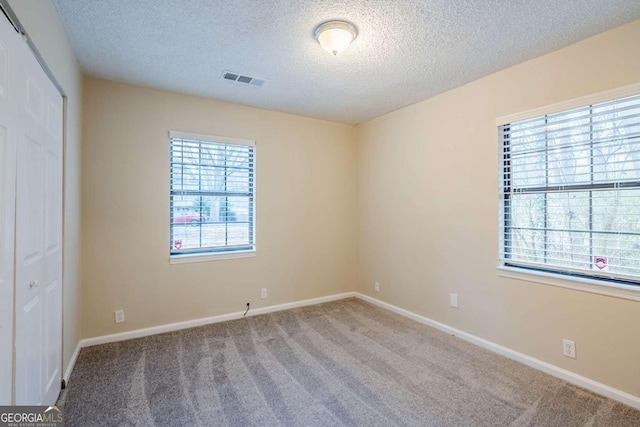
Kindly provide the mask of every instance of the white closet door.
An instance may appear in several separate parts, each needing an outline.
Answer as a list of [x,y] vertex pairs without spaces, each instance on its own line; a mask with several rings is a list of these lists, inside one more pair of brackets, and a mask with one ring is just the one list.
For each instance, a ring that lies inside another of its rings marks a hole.
[[18,130],[18,113],[17,102],[18,96],[17,75],[16,70],[11,68],[17,47],[21,42],[20,37],[6,19],[2,19],[0,26],[0,405],[10,405],[12,401],[13,380],[12,376],[13,360],[13,321],[14,255],[15,203],[16,145]]
[[24,43],[24,68],[19,82],[25,89],[18,103],[22,122],[18,132],[17,152],[16,247],[15,276],[16,307],[15,326],[16,404],[34,404],[49,405],[55,403],[61,386],[62,300],[62,123],[63,104],[62,98]]

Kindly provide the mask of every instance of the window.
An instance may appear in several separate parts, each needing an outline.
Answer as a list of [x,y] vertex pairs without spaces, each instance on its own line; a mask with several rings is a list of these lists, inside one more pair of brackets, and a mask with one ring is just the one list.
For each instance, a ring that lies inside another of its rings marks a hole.
[[499,127],[501,142],[501,171],[500,256],[502,265],[624,284],[640,285],[640,95],[638,95],[510,123]]
[[254,165],[255,147],[253,141],[235,140],[226,138],[170,132],[170,158],[171,162],[170,193],[170,253],[173,257],[177,255],[218,254],[243,251],[253,251],[255,247],[254,186]]

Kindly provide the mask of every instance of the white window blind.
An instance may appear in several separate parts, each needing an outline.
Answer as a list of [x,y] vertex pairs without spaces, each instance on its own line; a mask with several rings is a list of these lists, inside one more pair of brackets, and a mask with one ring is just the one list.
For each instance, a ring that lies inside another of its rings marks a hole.
[[170,137],[171,162],[170,203],[170,254],[177,255],[255,250],[254,188],[254,155],[255,147],[251,141],[239,141],[221,138],[171,132]]
[[637,95],[502,125],[499,129],[501,144],[501,166],[500,257],[503,265],[546,271],[638,285],[640,281],[640,95]]

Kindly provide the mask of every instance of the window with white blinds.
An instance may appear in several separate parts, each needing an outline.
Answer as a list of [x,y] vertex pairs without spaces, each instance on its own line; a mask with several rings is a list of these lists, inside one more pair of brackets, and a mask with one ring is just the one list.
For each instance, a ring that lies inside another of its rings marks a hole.
[[500,253],[502,265],[544,271],[627,284],[640,285],[640,95],[636,95],[499,126],[501,142],[501,172]]
[[170,255],[226,253],[240,251],[251,251],[255,249],[254,182],[254,163],[255,147],[253,141],[248,141],[171,132],[170,137]]

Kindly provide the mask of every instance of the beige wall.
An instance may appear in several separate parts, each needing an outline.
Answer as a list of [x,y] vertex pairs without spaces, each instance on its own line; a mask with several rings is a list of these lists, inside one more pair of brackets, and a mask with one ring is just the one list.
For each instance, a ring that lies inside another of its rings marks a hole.
[[65,93],[65,119],[64,130],[65,134],[64,175],[64,253],[63,280],[63,365],[66,369],[80,339],[80,298],[81,294],[80,275],[81,260],[80,245],[81,220],[80,215],[81,206],[80,195],[81,180],[80,176],[81,142],[82,75],[53,2],[46,0],[15,1],[11,0],[10,5]]
[[[640,302],[498,277],[498,144],[495,118],[634,83],[640,82],[640,20],[542,57],[535,59],[358,126],[356,134],[358,149],[359,259],[359,291],[627,392],[640,396]],[[578,358],[574,360],[562,357],[561,338],[576,340]],[[449,293],[458,293],[460,306],[457,310],[449,307]],[[375,280],[381,282],[381,293],[373,292]]]
[[[247,301],[254,308],[344,292],[352,289],[356,275],[356,192],[354,127],[344,125],[96,79],[86,77],[84,87],[83,178],[83,337],[90,337],[244,310]],[[257,257],[175,265],[169,265],[169,165],[168,130],[172,130],[256,140],[256,197]],[[114,324],[114,309],[125,308],[126,323]],[[260,300],[260,290],[268,287],[269,299]]]

